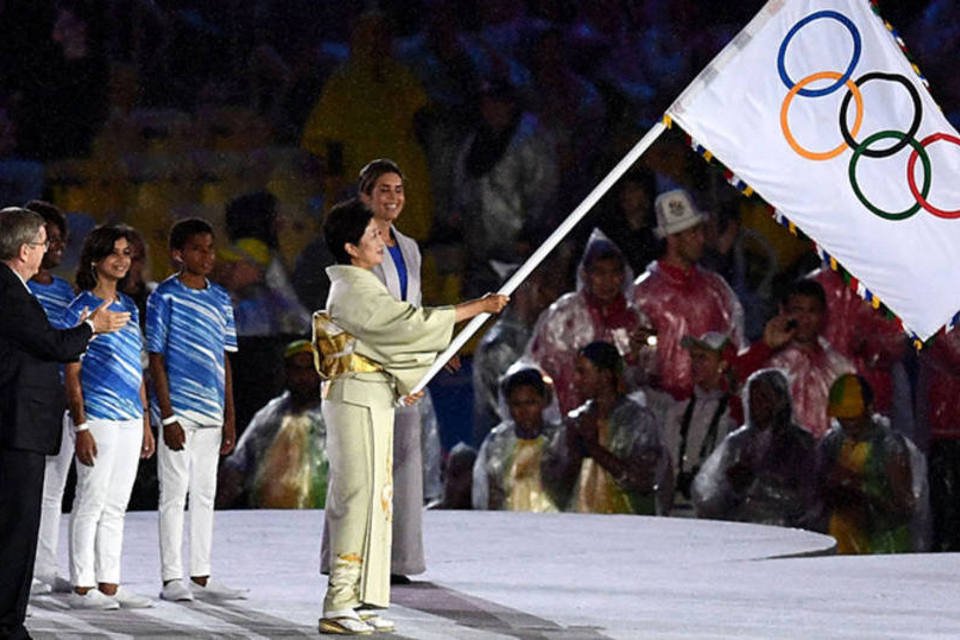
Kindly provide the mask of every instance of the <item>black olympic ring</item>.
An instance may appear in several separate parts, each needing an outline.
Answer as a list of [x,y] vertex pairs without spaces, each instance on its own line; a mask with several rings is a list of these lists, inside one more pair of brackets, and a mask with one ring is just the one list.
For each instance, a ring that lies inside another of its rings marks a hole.
[[848,90],[841,104],[839,122],[841,133],[848,146],[853,149],[859,149],[863,148],[862,155],[873,158],[883,158],[892,156],[907,146],[920,128],[923,113],[920,95],[915,86],[906,78],[902,75],[877,72],[873,72],[863,75],[854,82],[859,88],[868,81],[876,79],[897,82],[904,86],[910,94],[914,108],[914,119],[904,137],[888,148],[875,150],[865,148],[866,144],[859,143],[853,138],[847,126],[846,116],[852,93]]
[[855,148],[854,153],[850,161],[848,170],[850,183],[856,196],[865,207],[878,216],[885,219],[894,221],[907,219],[917,213],[922,206],[919,201],[904,211],[898,212],[888,212],[877,207],[867,199],[860,189],[856,176],[856,165],[861,155],[867,155],[869,145],[878,140],[886,138],[898,138],[903,145],[909,144],[919,156],[924,168],[924,179],[921,191],[922,197],[925,199],[929,193],[932,173],[929,157],[921,143],[899,131],[889,130],[877,132],[868,137],[859,145]]

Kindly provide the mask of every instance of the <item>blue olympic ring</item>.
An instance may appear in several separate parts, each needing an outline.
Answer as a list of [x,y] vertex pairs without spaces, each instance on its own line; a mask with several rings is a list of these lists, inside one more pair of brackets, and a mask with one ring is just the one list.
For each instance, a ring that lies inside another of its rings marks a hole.
[[830,94],[844,86],[851,76],[859,60],[861,53],[861,37],[858,30],[852,21],[844,15],[838,12],[830,10],[823,10],[812,13],[796,23],[787,34],[781,44],[778,54],[777,66],[779,74],[788,90],[792,90],[796,83],[788,75],[785,66],[785,55],[787,46],[794,35],[803,27],[811,21],[821,18],[831,18],[836,20],[846,27],[852,36],[854,48],[852,59],[844,73],[830,86],[820,89],[800,89],[797,94],[808,97],[818,97]]

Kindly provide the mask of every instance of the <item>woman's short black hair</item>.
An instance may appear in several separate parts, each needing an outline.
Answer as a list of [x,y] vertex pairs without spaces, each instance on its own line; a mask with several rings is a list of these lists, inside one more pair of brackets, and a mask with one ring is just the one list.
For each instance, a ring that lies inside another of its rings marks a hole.
[[[117,224],[118,225],[104,225],[96,227],[86,236],[83,244],[76,274],[76,284],[80,290],[91,290],[96,286],[97,280],[95,265],[114,252],[114,247],[117,239],[125,238],[131,246],[136,240],[136,232],[129,226]],[[124,276],[118,284],[118,289],[122,290],[128,276]]]
[[379,158],[370,162],[361,169],[358,180],[358,189],[360,193],[370,195],[372,192],[377,180],[382,176],[391,173],[398,175],[403,181],[404,177],[398,165],[392,160],[385,158]]
[[548,394],[547,387],[540,372],[536,369],[530,368],[522,369],[504,379],[501,385],[501,390],[504,398],[509,400],[510,396],[517,388],[524,387],[531,387],[542,398],[546,398]]
[[356,198],[352,198],[335,205],[327,215],[324,225],[324,235],[326,243],[338,264],[351,265],[351,259],[345,248],[345,244],[350,243],[358,246],[373,215],[372,211]]

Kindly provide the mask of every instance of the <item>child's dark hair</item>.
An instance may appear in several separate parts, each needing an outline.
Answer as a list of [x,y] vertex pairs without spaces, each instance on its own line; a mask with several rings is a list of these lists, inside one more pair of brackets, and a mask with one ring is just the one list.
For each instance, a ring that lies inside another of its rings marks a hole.
[[578,355],[586,358],[599,370],[612,372],[617,380],[620,378],[623,372],[623,359],[615,346],[610,343],[602,341],[596,341],[590,343],[579,350]]
[[[76,274],[76,284],[80,290],[92,290],[97,285],[96,264],[113,253],[115,244],[118,239],[125,238],[131,246],[135,241],[136,232],[131,228],[125,225],[103,225],[94,228],[86,237],[83,244]],[[122,290],[129,274],[118,282],[118,290]]]
[[361,169],[358,180],[358,189],[360,193],[370,195],[377,180],[382,176],[386,174],[393,173],[398,175],[403,181],[404,177],[398,165],[392,160],[385,158],[379,158],[370,162]]
[[536,369],[530,368],[526,368],[518,371],[503,380],[501,384],[501,390],[504,398],[509,400],[511,394],[519,387],[532,387],[541,398],[546,398],[548,394],[547,387],[540,372]]
[[328,214],[324,226],[324,236],[328,247],[338,263],[347,265],[351,264],[351,259],[345,248],[345,244],[350,243],[358,246],[373,215],[371,210],[356,198],[351,198],[334,206]]
[[175,223],[171,228],[169,240],[169,246],[171,250],[182,250],[190,238],[196,235],[205,234],[215,235],[212,226],[205,220],[198,218],[186,218]]
[[53,224],[58,227],[65,241],[67,232],[67,222],[66,217],[60,208],[46,201],[40,200],[31,200],[24,205],[25,209],[38,213],[44,218],[45,224]]

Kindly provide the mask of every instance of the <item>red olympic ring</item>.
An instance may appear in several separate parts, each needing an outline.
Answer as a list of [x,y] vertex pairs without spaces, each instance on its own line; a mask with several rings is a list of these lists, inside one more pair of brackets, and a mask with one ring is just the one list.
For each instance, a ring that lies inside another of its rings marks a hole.
[[[909,187],[916,200],[925,210],[938,217],[946,219],[953,219],[960,218],[960,209],[950,211],[946,211],[935,207],[928,202],[921,194],[917,186],[914,175],[914,168],[919,155],[918,150],[913,150],[908,161],[907,168],[907,178]],[[928,136],[920,141],[920,145],[925,148],[934,142],[941,140],[954,143],[956,145],[960,146],[960,138],[946,133],[940,132]]]

